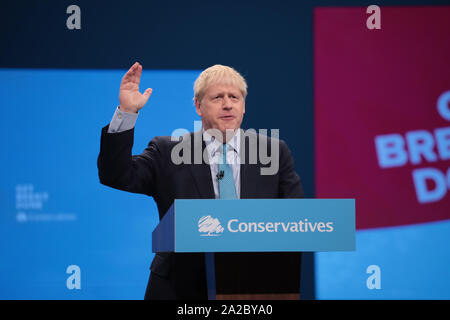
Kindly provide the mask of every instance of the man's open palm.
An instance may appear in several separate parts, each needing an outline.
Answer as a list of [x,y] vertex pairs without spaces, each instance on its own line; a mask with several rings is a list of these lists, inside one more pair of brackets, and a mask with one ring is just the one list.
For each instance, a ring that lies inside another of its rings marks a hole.
[[121,111],[133,113],[137,113],[147,102],[152,92],[151,88],[146,89],[142,95],[139,91],[139,85],[142,72],[142,66],[137,61],[127,72],[122,79],[120,88],[119,97],[120,107]]

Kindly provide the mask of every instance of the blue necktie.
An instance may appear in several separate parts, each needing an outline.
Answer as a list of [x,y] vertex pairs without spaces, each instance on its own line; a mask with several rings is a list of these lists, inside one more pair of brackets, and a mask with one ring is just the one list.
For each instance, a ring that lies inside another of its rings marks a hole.
[[[219,199],[237,199],[236,191],[235,186],[232,169],[226,161],[227,144],[223,144],[222,156],[222,160],[218,163],[218,173],[219,195]],[[214,253],[205,253],[206,273],[207,280],[208,298],[210,300],[215,300],[216,293],[215,278],[215,272]]]
[[222,159],[218,166],[219,176],[222,178],[218,180],[219,187],[219,191],[220,199],[237,199],[234,179],[232,170],[229,164],[226,162],[227,144],[223,144]]

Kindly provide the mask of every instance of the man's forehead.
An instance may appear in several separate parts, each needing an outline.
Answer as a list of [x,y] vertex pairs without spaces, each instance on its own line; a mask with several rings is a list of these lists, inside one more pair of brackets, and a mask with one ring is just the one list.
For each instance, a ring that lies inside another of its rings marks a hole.
[[208,87],[206,92],[209,93],[225,93],[229,92],[234,93],[240,93],[240,89],[236,86],[231,84],[219,83],[214,83],[216,84],[212,84]]

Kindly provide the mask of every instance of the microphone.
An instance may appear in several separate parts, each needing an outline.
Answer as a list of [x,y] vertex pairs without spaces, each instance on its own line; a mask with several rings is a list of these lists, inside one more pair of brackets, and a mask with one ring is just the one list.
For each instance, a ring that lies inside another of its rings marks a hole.
[[219,180],[223,179],[224,175],[224,171],[222,170],[221,170],[217,173],[216,178]]

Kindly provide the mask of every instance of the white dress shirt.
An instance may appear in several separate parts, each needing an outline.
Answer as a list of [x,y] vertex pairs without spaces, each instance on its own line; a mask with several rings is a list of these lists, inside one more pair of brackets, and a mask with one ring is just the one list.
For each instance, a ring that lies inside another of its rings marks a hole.
[[[218,165],[222,158],[223,144],[205,131],[203,131],[203,139],[205,142],[206,148],[208,152],[210,166],[215,196],[216,199],[220,198],[219,193],[219,185],[217,177],[218,171]],[[227,162],[230,166],[232,170],[236,191],[236,195],[239,200],[240,196],[240,158],[239,154],[240,150],[240,130],[237,130],[232,138],[228,141],[227,146],[227,152],[226,156]]]

